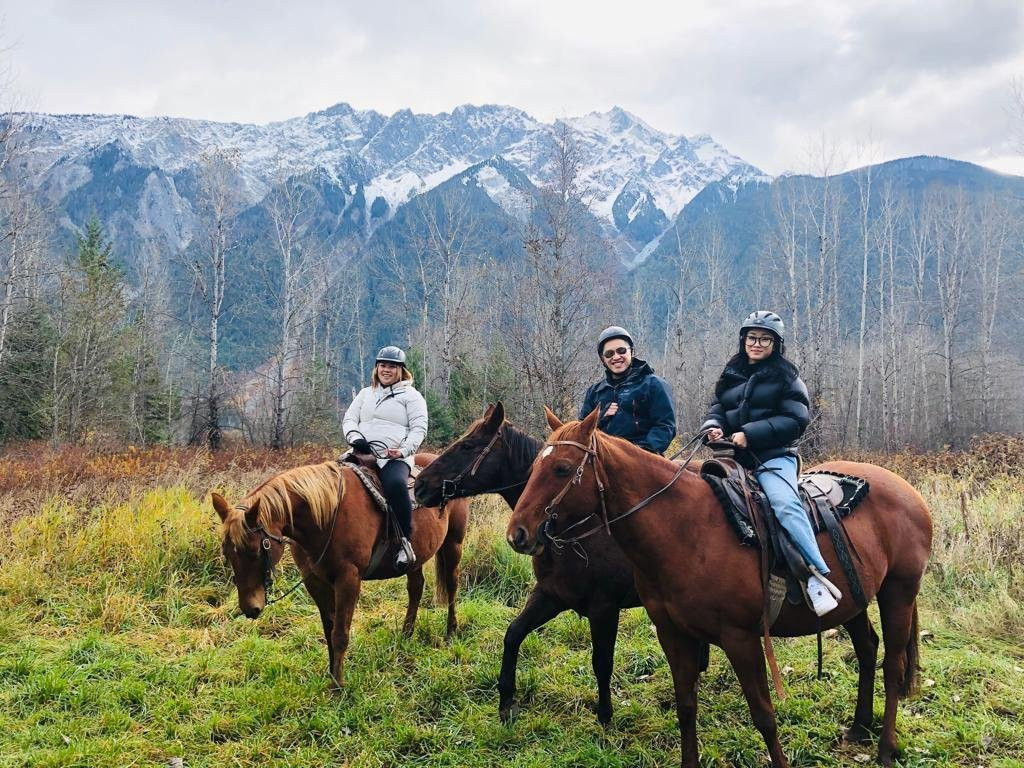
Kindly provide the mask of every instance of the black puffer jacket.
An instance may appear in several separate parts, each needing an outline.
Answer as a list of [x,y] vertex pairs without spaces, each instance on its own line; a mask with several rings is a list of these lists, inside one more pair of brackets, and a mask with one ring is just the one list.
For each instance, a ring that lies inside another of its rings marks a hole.
[[[762,461],[784,455],[797,455],[796,442],[809,424],[809,400],[807,388],[795,371],[787,371],[784,364],[768,360],[753,366],[745,362],[727,364],[716,386],[715,396],[701,430],[719,426],[727,436],[741,431],[746,434],[749,450]],[[748,451],[737,451],[737,459],[747,468],[755,468],[756,462]]]
[[[607,371],[605,377],[591,386],[585,395],[579,418],[583,419],[598,405],[601,409],[601,416],[598,427],[608,434],[623,438],[646,450],[660,454],[664,452],[676,434],[676,424],[674,408],[668,386],[664,380],[654,374],[652,367],[644,361],[635,357],[626,375],[619,379],[613,379]],[[611,419],[603,416],[612,402],[618,402],[618,411]]]

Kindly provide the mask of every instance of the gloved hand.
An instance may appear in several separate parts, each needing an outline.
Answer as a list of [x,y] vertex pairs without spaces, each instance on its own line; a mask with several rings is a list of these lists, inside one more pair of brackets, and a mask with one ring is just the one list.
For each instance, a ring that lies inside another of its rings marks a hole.
[[359,437],[349,441],[350,445],[357,454],[366,455],[373,455],[372,449],[368,441],[365,438]]

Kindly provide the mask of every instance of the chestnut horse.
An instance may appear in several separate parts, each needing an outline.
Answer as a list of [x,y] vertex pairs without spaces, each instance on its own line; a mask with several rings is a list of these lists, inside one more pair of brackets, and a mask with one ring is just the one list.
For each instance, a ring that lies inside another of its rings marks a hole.
[[[547,410],[553,432],[532,469],[531,476],[508,524],[507,539],[516,550],[534,556],[553,540],[564,544],[606,525],[634,566],[639,594],[651,618],[671,668],[681,735],[681,764],[687,768],[699,766],[696,727],[699,642],[706,641],[722,647],[735,670],[754,723],[764,738],[774,767],[789,765],[780,745],[760,641],[763,600],[758,551],[740,546],[708,484],[699,475],[597,430],[597,409],[581,421],[563,425]],[[898,698],[911,694],[917,683],[918,642],[916,598],[932,545],[931,515],[921,495],[902,478],[877,465],[838,461],[822,464],[818,468],[867,478],[871,491],[844,524],[859,558],[858,572],[867,599],[877,598],[886,652],[884,662],[885,712],[879,744],[879,762],[890,767],[896,750],[895,724]],[[859,676],[857,703],[848,739],[868,739],[872,721],[873,682],[878,640],[866,612],[852,602],[849,587],[828,537],[818,537],[822,552],[844,597],[837,608],[821,619],[822,629],[842,624],[850,634],[858,658]],[[815,634],[820,624],[809,607],[785,604],[771,632],[781,637]]]
[[[285,542],[289,545],[305,586],[319,609],[329,656],[329,674],[337,686],[342,686],[344,657],[349,641],[350,626],[363,579],[388,579],[403,575],[393,568],[394,545],[372,573],[368,574],[375,545],[385,526],[384,516],[352,469],[331,461],[289,469],[266,481],[233,507],[220,494],[212,493],[212,503],[222,522],[222,550],[232,568],[241,611],[249,618],[256,619],[266,606],[274,567],[281,558]],[[412,633],[424,585],[423,564],[434,556],[436,575],[436,600],[448,602],[446,639],[450,639],[456,628],[455,603],[462,546],[468,522],[468,502],[462,501],[448,505],[442,514],[435,508],[419,508],[414,512],[412,544],[417,558],[415,567],[406,573],[409,602],[402,630],[407,635]],[[435,457],[430,454],[416,454],[416,465],[426,465]]]
[[[568,609],[588,619],[592,638],[592,667],[598,683],[597,717],[603,725],[611,721],[612,710],[610,685],[620,610],[640,606],[630,563],[611,537],[603,533],[587,540],[581,555],[570,551],[559,553],[548,547],[531,560],[536,581],[523,609],[506,630],[499,682],[499,717],[506,722],[515,714],[516,668],[520,648],[527,635]],[[449,500],[486,493],[498,493],[513,509],[525,486],[531,466],[542,444],[505,420],[502,402],[489,406],[484,415],[420,474],[415,486],[418,501],[435,506]]]

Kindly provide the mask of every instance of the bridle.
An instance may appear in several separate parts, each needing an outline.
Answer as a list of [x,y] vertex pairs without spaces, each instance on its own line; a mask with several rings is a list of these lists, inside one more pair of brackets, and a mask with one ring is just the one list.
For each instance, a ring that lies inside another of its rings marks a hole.
[[[287,590],[279,596],[271,598],[274,576],[274,567],[271,554],[271,541],[282,546],[289,543],[302,548],[300,544],[292,538],[285,536],[278,536],[266,530],[264,526],[260,525],[252,529],[245,527],[246,534],[255,533],[260,536],[259,552],[263,571],[263,584],[265,591],[265,605],[270,605],[285,598],[300,586],[304,582],[301,578]],[[330,547],[338,515],[335,509],[330,530],[326,539],[324,547],[319,556],[309,567],[313,568],[320,564]],[[243,525],[245,516],[251,509],[243,505],[236,505],[235,509],[243,512]]]
[[[465,476],[474,477],[482,464],[489,454],[499,439],[506,443],[504,436],[504,424],[495,433],[487,444],[475,458],[470,461],[454,478],[442,478],[441,501],[439,507],[439,513],[443,511],[448,502],[463,495],[465,490],[461,484]],[[474,492],[479,494],[496,493],[526,484],[525,480],[509,485],[486,489]]]
[[[604,491],[608,476],[598,454],[597,432],[593,432],[589,445],[570,440],[560,440],[545,442],[545,448],[560,445],[568,445],[580,449],[584,454],[583,458],[567,483],[544,508],[544,520],[540,527],[539,535],[549,542],[557,549],[561,549],[566,545],[573,545],[574,550],[579,554],[579,542],[603,530],[610,535],[610,525],[631,515],[648,505],[655,499],[670,488],[687,469],[689,463],[689,459],[681,464],[668,483],[623,513],[609,519]],[[558,535],[553,532],[553,524],[558,518],[557,507],[573,485],[580,485],[587,463],[592,463],[601,507],[601,521],[594,527],[574,536],[566,537],[567,533],[581,526],[596,515],[591,514],[570,525]],[[704,436],[698,435],[679,451],[676,456],[692,444]]]

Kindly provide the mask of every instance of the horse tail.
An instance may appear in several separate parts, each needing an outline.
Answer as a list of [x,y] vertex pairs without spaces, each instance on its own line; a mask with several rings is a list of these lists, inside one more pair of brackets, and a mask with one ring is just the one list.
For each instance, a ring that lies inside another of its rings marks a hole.
[[910,636],[906,648],[906,660],[904,673],[898,694],[904,698],[914,695],[919,690],[919,666],[920,662],[918,609],[916,599],[913,606]]
[[448,561],[447,547],[443,543],[434,556],[435,574],[435,588],[434,593],[435,603],[439,605],[446,605],[449,600],[449,594],[447,586],[447,574],[452,566]]

